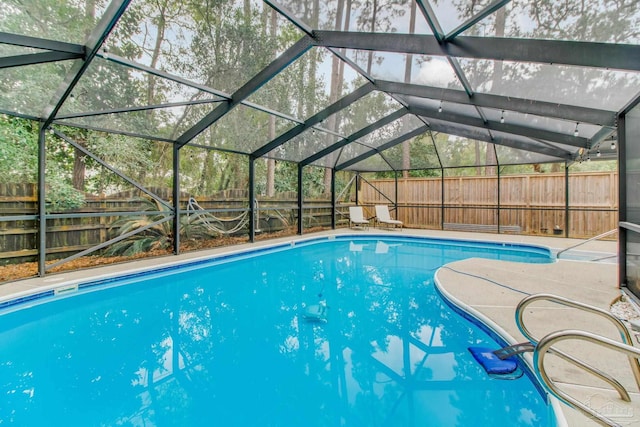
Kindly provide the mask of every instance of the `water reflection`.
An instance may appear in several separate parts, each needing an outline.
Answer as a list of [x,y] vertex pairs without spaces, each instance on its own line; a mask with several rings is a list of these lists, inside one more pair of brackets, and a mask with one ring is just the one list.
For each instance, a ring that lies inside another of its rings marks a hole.
[[[0,409],[0,421],[20,425],[96,426],[103,425],[189,425],[336,426],[489,425],[499,420],[510,425],[540,425],[547,417],[539,395],[525,379],[510,382],[490,380],[468,354],[467,346],[490,342],[484,334],[446,308],[431,288],[434,269],[443,263],[472,253],[463,248],[437,248],[405,243],[339,241],[331,244],[321,244],[165,277],[68,298],[3,316],[0,323],[0,385],[6,400]],[[305,308],[322,300],[327,304],[327,323],[310,322],[302,316]]]

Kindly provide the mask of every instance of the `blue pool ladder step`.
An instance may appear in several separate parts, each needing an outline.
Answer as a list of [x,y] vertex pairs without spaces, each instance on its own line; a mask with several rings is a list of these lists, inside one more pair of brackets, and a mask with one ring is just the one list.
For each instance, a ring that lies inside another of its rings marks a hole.
[[472,355],[491,377],[502,379],[516,379],[523,375],[518,363],[517,358],[514,356],[504,359],[500,358],[494,353],[495,349],[484,347],[469,347],[468,349]]

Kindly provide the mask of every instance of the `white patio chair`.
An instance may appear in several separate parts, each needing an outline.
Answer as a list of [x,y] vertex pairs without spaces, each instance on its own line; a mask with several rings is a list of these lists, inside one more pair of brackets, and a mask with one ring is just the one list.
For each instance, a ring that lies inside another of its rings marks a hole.
[[367,229],[369,225],[369,220],[364,218],[363,210],[361,206],[350,206],[349,209],[349,227],[358,226],[362,226]]
[[403,222],[399,220],[395,220],[391,218],[387,205],[375,205],[376,217],[376,222],[379,224],[384,224],[390,227],[393,226],[394,228],[397,226],[403,227]]

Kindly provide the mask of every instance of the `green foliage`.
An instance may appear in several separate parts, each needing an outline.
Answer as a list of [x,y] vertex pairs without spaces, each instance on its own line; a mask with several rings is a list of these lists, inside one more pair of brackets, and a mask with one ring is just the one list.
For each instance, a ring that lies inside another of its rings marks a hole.
[[[3,182],[32,183],[37,181],[38,153],[38,122],[12,117],[0,116],[0,178]],[[52,150],[48,152],[48,170],[45,193],[46,205],[47,212],[59,212],[79,208],[84,204],[84,194],[74,189],[66,177],[70,169],[64,166],[66,151],[54,143]]]
[[54,212],[59,212],[79,208],[84,204],[85,198],[83,193],[73,188],[73,187],[58,176],[51,176],[47,177],[47,186],[45,192],[46,205],[47,213]]
[[[515,174],[538,173],[563,173],[565,167],[564,163],[544,163],[540,164],[534,164],[514,165],[504,166],[500,168],[500,175]],[[617,161],[613,160],[594,160],[590,161],[574,162],[569,165],[569,172],[608,172],[617,170]]]
[[[95,15],[95,11],[105,5],[105,0],[74,1],[41,0],[37,1],[5,0],[0,9],[0,22],[2,22],[2,31],[74,43],[84,45],[86,37],[94,27],[98,20]],[[59,61],[59,62],[31,65],[27,67],[17,67],[4,70],[0,76],[0,102],[5,110],[12,110],[35,117],[40,117],[72,67],[72,61]],[[16,53],[30,53],[34,50],[26,49]]]
[[325,169],[318,167],[305,167],[303,170],[303,197],[306,199],[317,199],[324,194],[327,194],[327,190],[324,185],[324,175]]
[[617,171],[617,161],[613,160],[599,161],[593,160],[591,161],[585,161],[574,163],[570,166],[571,171],[576,172],[578,171],[583,172],[608,171]]
[[[85,147],[112,167],[130,177],[142,177],[141,171],[153,170],[155,166],[152,157],[153,141],[99,132],[87,132]],[[85,185],[85,191],[95,193],[107,193],[121,190],[130,184],[125,184],[121,178],[107,170],[92,159],[87,157],[84,164],[91,172],[87,174]],[[158,185],[158,183],[149,182],[148,185]]]
[[[144,0],[131,3],[106,42],[109,52],[228,93],[234,92],[304,35],[263,2],[243,1],[174,2],[170,0]],[[220,189],[248,188],[248,154],[297,124],[240,104],[192,142],[223,151],[214,151],[186,146],[180,150],[181,189],[196,194],[210,194]],[[492,19],[486,19],[466,31],[468,35],[532,36],[537,38],[592,40],[624,43],[635,30],[635,8],[608,8],[602,0],[589,0],[579,3],[542,1],[501,8]],[[63,114],[184,101],[199,101],[216,98],[211,94],[97,57],[93,60],[62,109]],[[247,99],[303,121],[366,81],[338,69],[338,62],[326,48],[311,48]],[[627,78],[592,69],[567,70],[544,80],[548,66],[477,60],[461,62],[474,91],[516,95],[529,100],[543,96],[562,96],[580,101],[584,91],[602,100],[621,92],[599,82]],[[7,0],[0,13],[4,31],[83,44],[108,4],[107,0],[47,0],[35,1]],[[109,165],[146,186],[172,186],[172,145],[69,127],[62,130]],[[372,170],[389,168],[387,163],[412,169],[408,176],[438,176],[440,167],[463,167],[449,170],[449,174],[477,174],[483,166],[495,164],[492,144],[440,135],[438,149],[426,138],[411,142],[409,167],[406,150],[400,145],[368,160]],[[315,28],[332,29],[337,25],[351,25],[350,30],[387,32],[404,31],[409,19],[409,0],[305,2],[286,0],[282,3]],[[130,185],[94,160],[62,142],[47,138],[47,172],[53,185],[48,193],[52,210],[78,206],[80,197],[63,186],[72,185],[83,192],[108,193],[125,189]],[[68,119],[64,123],[93,126],[174,140],[219,105],[217,103]],[[39,117],[71,68],[71,60],[6,70],[0,78],[0,102],[10,109]],[[0,180],[33,183],[37,177],[37,123],[0,116]],[[400,104],[381,92],[375,91],[328,118],[321,126],[346,136],[399,108]],[[309,130],[278,149],[280,158],[300,160],[336,141],[314,137]],[[364,67],[401,76],[405,64],[384,53],[363,52],[352,60]],[[326,169],[304,168],[304,197],[319,197],[328,190]],[[297,190],[297,165],[287,161],[276,162],[276,192]],[[341,161],[357,155],[365,148],[375,147],[403,128],[380,130],[364,139],[363,144],[341,150]],[[449,6],[462,23],[488,4],[487,0],[473,3],[455,0]],[[536,162],[536,155],[528,156],[516,150],[502,150],[499,164]],[[613,163],[585,162],[571,166],[577,170],[611,170]],[[259,194],[267,191],[263,162],[256,162],[256,186]],[[337,5],[351,5],[351,22],[338,22]],[[414,65],[422,65],[435,59],[413,55]],[[406,82],[416,82],[419,77],[412,68]],[[515,18],[520,15],[531,20],[528,26]],[[394,172],[379,172],[378,177],[394,177]],[[17,50],[11,54],[23,54],[30,50]],[[538,171],[554,170],[543,166]],[[627,87],[636,83],[630,78]]]
[[[324,182],[325,168],[312,166],[303,167],[303,197],[306,199],[318,199],[327,193]],[[297,192],[298,180],[298,166],[295,162],[276,161],[275,180],[275,193],[293,192]],[[262,195],[266,194],[266,168],[264,162],[256,161],[256,190],[257,194]]]
[[40,37],[80,44],[84,43],[85,37],[95,25],[97,21],[95,10],[105,8],[107,0],[79,1],[40,0],[36,1],[10,0],[3,0],[3,9],[0,13],[0,18],[3,24],[3,30],[19,34],[36,35]]
[[38,123],[18,118],[0,115],[0,180],[3,182],[35,182],[37,175],[38,147]]
[[[421,169],[417,170],[412,170],[408,171],[408,178],[416,178],[435,177],[441,175],[441,171],[438,169]],[[393,171],[383,171],[379,172],[374,173],[374,178],[389,179],[395,178],[397,172]],[[400,177],[402,173],[398,172],[398,176]]]

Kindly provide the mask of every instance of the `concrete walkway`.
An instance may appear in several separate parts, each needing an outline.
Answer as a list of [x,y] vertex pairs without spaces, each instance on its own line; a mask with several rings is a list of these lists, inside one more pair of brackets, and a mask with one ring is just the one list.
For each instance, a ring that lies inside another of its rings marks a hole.
[[[563,260],[550,264],[526,264],[502,261],[471,259],[453,263],[439,270],[436,277],[441,290],[462,306],[507,334],[512,342],[525,341],[516,325],[514,316],[516,304],[528,294],[551,293],[608,310],[621,293],[618,285],[616,260],[617,243],[609,241],[593,241],[577,249],[592,257],[610,257],[606,263]],[[624,403],[609,386],[572,365],[552,356],[546,358],[546,367],[551,377],[566,391],[588,405],[615,419],[620,425],[640,425],[640,395],[626,357],[593,345],[571,341],[561,344],[566,351],[611,374],[622,383],[631,395],[632,404]],[[296,236],[169,257],[152,259],[19,281],[0,285],[0,300],[14,297],[18,294],[31,293],[37,289],[52,288],[76,281],[101,278],[133,270],[142,270],[209,256],[220,253],[227,253],[296,240]],[[563,329],[577,329],[589,331],[619,340],[619,335],[615,327],[602,318],[553,303],[537,302],[526,311],[525,322],[536,337],[541,337],[552,331]],[[547,247],[557,251],[582,241],[574,239],[422,230],[387,231],[371,228],[363,231],[345,229],[305,235],[304,238],[347,233],[412,235],[532,244]],[[588,426],[599,424],[565,405],[560,404],[569,426]],[[566,257],[576,257],[574,253],[568,253]]]
[[[517,327],[514,314],[516,306],[527,294],[550,293],[607,310],[620,296],[615,258],[609,258],[608,263],[562,260],[552,264],[526,264],[502,261],[471,259],[453,263],[439,270],[436,277],[441,290],[467,309],[509,335],[512,343],[527,341]],[[553,356],[545,357],[545,368],[554,382],[565,392],[621,425],[640,425],[640,396],[628,359],[623,355],[596,345],[572,340],[560,343],[558,348],[609,374],[622,383],[631,396],[632,403],[625,403],[609,385],[573,365]],[[553,331],[575,329],[592,332],[620,342],[620,334],[614,325],[602,317],[551,302],[541,301],[530,305],[525,312],[524,322],[534,336],[540,338]],[[579,242],[572,239],[542,238],[522,236],[486,235],[487,240],[496,240],[544,245],[557,251]],[[569,426],[588,426],[601,424],[561,403],[560,405]],[[609,253],[614,255],[617,251],[617,242],[589,242],[575,251],[598,252],[593,258]],[[567,257],[576,256],[575,252],[565,253]],[[529,354],[526,359],[531,363],[532,359]]]

